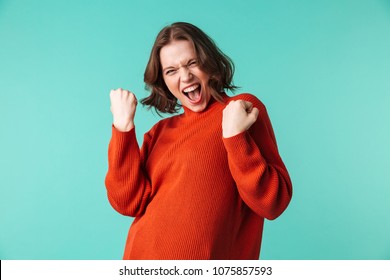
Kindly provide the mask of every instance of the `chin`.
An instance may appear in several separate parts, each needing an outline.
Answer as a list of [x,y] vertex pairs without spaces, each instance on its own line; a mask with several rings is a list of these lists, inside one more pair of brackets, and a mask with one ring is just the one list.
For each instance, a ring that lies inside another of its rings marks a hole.
[[204,103],[195,105],[190,104],[187,106],[186,107],[190,110],[194,112],[198,112],[197,113],[204,111],[207,106],[207,103]]
[[201,107],[203,108],[190,108],[190,110],[194,112],[199,113],[203,111],[204,111],[205,108]]

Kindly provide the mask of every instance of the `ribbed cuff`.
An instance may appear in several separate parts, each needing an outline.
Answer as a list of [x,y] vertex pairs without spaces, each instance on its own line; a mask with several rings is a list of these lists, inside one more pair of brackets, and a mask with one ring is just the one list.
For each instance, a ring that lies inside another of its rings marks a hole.
[[119,145],[122,149],[127,147],[130,143],[133,143],[134,139],[136,142],[135,127],[130,130],[130,131],[125,132],[119,131],[113,124],[112,126],[112,141],[116,143],[116,145]]
[[242,153],[247,154],[250,149],[250,145],[255,144],[253,140],[247,131],[244,131],[234,136],[226,138],[223,138],[223,142],[228,153]]

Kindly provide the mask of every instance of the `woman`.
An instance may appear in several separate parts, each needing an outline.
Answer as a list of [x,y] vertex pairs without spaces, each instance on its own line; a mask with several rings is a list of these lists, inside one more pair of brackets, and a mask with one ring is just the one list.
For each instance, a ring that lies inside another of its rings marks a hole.
[[142,103],[163,113],[175,113],[183,106],[184,113],[161,120],[145,134],[141,150],[136,142],[134,118],[137,102],[135,95],[131,91],[120,89],[112,90],[110,95],[113,118],[112,136],[109,146],[109,165],[106,181],[108,198],[112,206],[121,214],[136,217],[129,231],[123,259],[259,259],[264,218],[275,219],[285,210],[291,198],[292,188],[288,173],[278,153],[275,137],[264,105],[252,94],[241,94],[234,97],[227,96],[223,90],[237,88],[232,84],[233,64],[229,58],[220,51],[212,40],[200,29],[188,23],[178,22],[162,29],[156,39],[145,71],[144,80],[151,93]]

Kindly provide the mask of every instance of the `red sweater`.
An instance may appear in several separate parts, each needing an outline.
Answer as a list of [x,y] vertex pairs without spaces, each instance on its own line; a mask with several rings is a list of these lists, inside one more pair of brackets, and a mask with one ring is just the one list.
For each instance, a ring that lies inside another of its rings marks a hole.
[[[199,114],[186,109],[183,114],[161,120],[145,134],[142,149],[138,146],[134,129],[128,132],[120,132],[113,127],[111,140],[109,146],[109,169],[105,180],[109,202],[120,214],[136,217],[129,231],[123,259],[259,259],[264,219],[275,219],[285,210],[292,196],[292,185],[287,171],[279,155],[272,127],[264,105],[255,97],[249,94],[242,94],[234,97],[224,96],[225,104],[212,100],[206,109]],[[222,138],[222,112],[229,100],[250,100],[260,112],[257,120],[249,130],[229,138]]]

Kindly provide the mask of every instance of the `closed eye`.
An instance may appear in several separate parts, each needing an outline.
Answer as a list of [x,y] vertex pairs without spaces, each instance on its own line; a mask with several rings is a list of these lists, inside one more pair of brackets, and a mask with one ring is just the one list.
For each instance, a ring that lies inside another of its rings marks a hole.
[[198,65],[197,64],[197,61],[195,60],[191,60],[188,64],[189,67],[194,66]]
[[174,74],[176,70],[174,69],[170,69],[165,71],[165,75],[170,75]]

